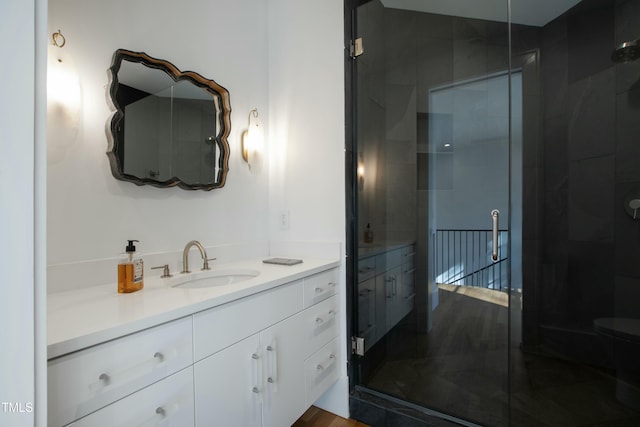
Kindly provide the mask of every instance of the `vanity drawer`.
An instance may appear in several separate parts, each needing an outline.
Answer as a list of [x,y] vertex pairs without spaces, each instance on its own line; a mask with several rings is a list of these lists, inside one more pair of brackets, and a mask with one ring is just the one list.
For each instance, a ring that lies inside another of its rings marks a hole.
[[304,308],[309,307],[328,298],[336,293],[339,282],[339,270],[335,268],[311,276],[304,279]]
[[194,403],[193,368],[189,367],[85,417],[69,425],[75,427],[151,426],[160,425],[170,427],[194,426]]
[[394,249],[381,254],[376,256],[376,264],[377,274],[381,274],[388,270],[400,265],[402,261],[402,249]]
[[358,276],[357,278],[358,282],[362,282],[371,278],[376,275],[376,256],[372,256],[367,258],[361,259],[358,262]]
[[338,326],[339,322],[339,301],[338,296],[334,296],[310,308],[306,309],[303,315],[306,325],[305,329],[306,333],[306,341],[303,345],[306,350],[306,356],[313,354],[338,335],[339,330]]
[[225,348],[245,338],[302,310],[303,293],[302,281],[297,281],[235,301],[193,315],[194,357],[196,361],[200,360]]
[[188,366],[193,363],[192,344],[192,324],[191,317],[187,317],[51,360],[48,364],[48,426],[53,427],[64,425],[108,405],[117,400]]
[[409,245],[407,246],[406,246],[401,249],[402,253],[403,263],[407,260],[412,259],[415,255],[415,245]]
[[334,338],[333,340],[323,347],[312,356],[308,358],[305,362],[306,402],[308,406],[312,405],[339,377],[340,371],[338,362],[339,358],[338,349],[339,351],[338,338]]

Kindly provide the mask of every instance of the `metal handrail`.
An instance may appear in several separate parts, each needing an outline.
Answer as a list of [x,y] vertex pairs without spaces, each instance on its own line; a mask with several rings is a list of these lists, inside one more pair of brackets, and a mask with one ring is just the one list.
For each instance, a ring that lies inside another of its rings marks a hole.
[[[495,241],[505,244],[508,234],[507,230],[500,230],[496,241],[494,230],[490,229],[438,229],[435,234],[433,243],[434,263],[434,280],[438,283],[489,288],[501,290],[507,285],[502,282],[509,276],[505,273],[507,266],[504,262],[509,258],[503,257],[494,260],[492,254],[497,250]],[[507,251],[498,251],[499,254]]]

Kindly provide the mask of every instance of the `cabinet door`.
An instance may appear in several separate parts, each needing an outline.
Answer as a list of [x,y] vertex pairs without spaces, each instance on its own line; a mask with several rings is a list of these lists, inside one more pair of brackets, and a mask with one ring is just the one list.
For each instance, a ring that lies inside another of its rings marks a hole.
[[403,250],[402,274],[401,281],[401,295],[402,299],[401,308],[401,319],[411,312],[414,307],[416,291],[415,290],[415,270],[413,246],[410,246]]
[[305,401],[305,386],[304,363],[306,350],[302,344],[305,340],[307,325],[304,319],[304,311],[280,322],[261,332],[260,336],[263,358],[264,393],[262,394],[263,404],[263,422],[265,427],[279,427],[292,425],[306,410]]
[[376,342],[376,319],[375,278],[372,278],[358,284],[358,336],[365,338],[365,352]]
[[264,393],[261,383],[262,360],[261,360],[259,335],[256,334],[198,362],[194,366],[195,406],[195,426],[209,427],[220,426],[256,427],[261,426],[262,420],[261,400]]
[[193,397],[193,369],[189,367],[106,407],[83,418],[69,425],[73,427],[119,427],[142,426],[149,427],[153,426],[180,427],[194,426]]
[[375,340],[376,342],[386,334],[388,330],[387,327],[387,306],[390,301],[389,297],[390,293],[391,285],[386,274],[381,274],[376,276],[375,281],[375,294],[376,336]]
[[386,296],[387,324],[386,330],[388,331],[394,327],[402,318],[402,304],[403,300],[401,292],[401,267],[399,266],[390,270],[385,273]]

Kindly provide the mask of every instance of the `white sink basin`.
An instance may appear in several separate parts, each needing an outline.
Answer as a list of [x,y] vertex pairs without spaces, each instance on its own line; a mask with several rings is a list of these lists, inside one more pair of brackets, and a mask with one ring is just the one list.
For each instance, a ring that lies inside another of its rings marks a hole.
[[185,274],[175,278],[170,282],[170,286],[174,288],[188,289],[207,288],[233,284],[251,279],[257,277],[261,272],[249,269],[230,269],[228,270],[217,270],[206,273],[196,274]]

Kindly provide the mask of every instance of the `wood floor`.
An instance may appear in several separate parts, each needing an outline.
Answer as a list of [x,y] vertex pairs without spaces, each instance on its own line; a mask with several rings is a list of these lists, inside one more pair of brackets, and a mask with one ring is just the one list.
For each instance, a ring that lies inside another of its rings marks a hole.
[[292,427],[368,427],[367,425],[354,420],[346,419],[316,407],[312,406],[294,423]]

